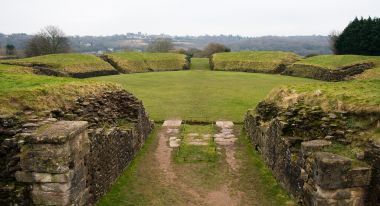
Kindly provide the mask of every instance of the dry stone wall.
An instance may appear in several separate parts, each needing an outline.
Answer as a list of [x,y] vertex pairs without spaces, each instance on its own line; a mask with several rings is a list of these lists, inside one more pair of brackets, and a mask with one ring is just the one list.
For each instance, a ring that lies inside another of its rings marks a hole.
[[[299,200],[302,205],[379,205],[379,199],[379,147],[373,142],[365,140],[361,141],[362,137],[354,139],[364,131],[350,127],[350,123],[352,115],[344,112],[338,113],[325,113],[318,107],[307,107],[301,103],[285,110],[278,108],[272,104],[263,102],[258,105],[255,111],[248,111],[245,120],[245,129],[254,146],[262,155],[264,160],[280,184]],[[378,115],[370,115],[365,118],[378,122]]]
[[95,203],[110,187],[115,180],[128,165],[136,153],[143,145],[153,126],[147,115],[141,102],[131,94],[125,91],[110,91],[97,96],[80,97],[72,105],[65,108],[54,109],[37,115],[30,111],[21,112],[17,115],[0,117],[0,153],[4,155],[0,157],[1,164],[0,169],[0,205],[90,205]]
[[375,63],[360,63],[348,66],[347,66],[333,70],[326,68],[318,66],[301,64],[294,64],[286,68],[282,73],[282,74],[286,75],[311,78],[326,81],[341,81],[346,80],[354,76],[362,73],[366,70],[371,69],[375,67]]

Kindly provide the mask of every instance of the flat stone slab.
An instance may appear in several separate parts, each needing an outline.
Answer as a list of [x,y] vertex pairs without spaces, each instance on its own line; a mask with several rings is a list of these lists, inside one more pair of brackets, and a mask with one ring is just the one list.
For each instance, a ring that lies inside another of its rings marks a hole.
[[173,141],[169,141],[169,147],[174,148],[176,148],[180,146],[180,139],[177,139]]
[[55,123],[54,123],[37,129],[30,137],[26,138],[26,141],[30,143],[37,143],[35,144],[44,143],[61,144],[78,135],[87,129],[88,125],[88,121],[60,121]]
[[166,134],[168,134],[175,135],[179,133],[179,129],[174,128],[176,129],[168,128],[167,127]]
[[216,126],[220,128],[233,128],[234,124],[232,121],[216,121]]
[[165,120],[163,124],[163,127],[180,127],[182,122],[182,120]]
[[190,133],[188,134],[187,135],[187,136],[192,137],[198,137],[200,135],[197,133]]
[[173,141],[179,138],[176,138],[178,137],[173,136],[169,138],[169,141]]
[[330,141],[322,140],[312,140],[310,141],[306,141],[301,143],[301,151],[302,149],[303,153],[310,152],[314,152],[319,151],[326,147],[330,146],[332,143]]
[[237,142],[237,138],[232,138],[228,139],[222,138],[215,138],[215,142],[220,145],[231,145],[235,143],[236,140]]

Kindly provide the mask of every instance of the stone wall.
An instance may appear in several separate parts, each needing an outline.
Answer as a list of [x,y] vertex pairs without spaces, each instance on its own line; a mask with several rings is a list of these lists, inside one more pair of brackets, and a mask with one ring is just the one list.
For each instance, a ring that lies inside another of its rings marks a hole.
[[[355,138],[364,132],[348,126],[353,114],[344,113],[325,113],[318,107],[309,108],[301,103],[285,110],[278,108],[274,105],[263,102],[258,105],[255,111],[248,111],[245,120],[245,129],[254,146],[262,155],[264,160],[280,184],[294,196],[304,205],[379,205],[379,172],[378,168],[380,156],[378,148],[373,148],[374,144],[367,141],[359,141],[366,138]],[[367,117],[375,122],[379,120],[377,115]],[[368,144],[372,144],[372,148]]]
[[[0,205],[29,205],[38,204],[47,205],[83,205],[94,204],[110,187],[123,170],[127,166],[144,143],[153,126],[145,112],[142,102],[126,91],[110,91],[97,96],[80,97],[71,105],[65,108],[54,109],[36,114],[31,111],[25,111],[13,116],[0,116],[0,164]],[[79,124],[83,126],[74,126]]]
[[376,64],[369,62],[371,63],[360,63],[339,68],[334,70],[314,65],[296,64],[289,66],[281,73],[286,75],[311,78],[326,81],[342,81],[350,79],[354,76],[362,73],[366,70],[374,68]]

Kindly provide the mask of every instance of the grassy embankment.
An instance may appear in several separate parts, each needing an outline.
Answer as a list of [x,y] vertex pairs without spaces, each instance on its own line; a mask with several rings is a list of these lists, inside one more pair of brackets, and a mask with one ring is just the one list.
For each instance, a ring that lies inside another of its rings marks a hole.
[[0,103],[1,101],[0,115],[7,115],[26,110],[32,110],[39,112],[50,109],[62,107],[70,105],[77,97],[84,95],[97,94],[103,91],[113,89],[120,89],[120,87],[110,83],[106,83],[83,80],[65,77],[54,77],[31,74],[20,74],[29,71],[29,68],[18,67],[6,65],[7,66],[0,65]]
[[105,54],[106,58],[122,73],[134,73],[154,71],[165,71],[182,70],[188,67],[188,63],[183,54],[167,53],[151,53],[143,52],[145,53],[139,52],[117,52],[115,53],[109,53]]
[[[1,60],[0,63],[4,64],[8,64],[21,66],[26,67],[31,67],[38,66],[50,70],[55,73],[59,74],[59,76],[67,76],[82,77],[91,76],[112,74],[116,74],[117,72],[111,65],[105,62],[99,58],[93,55],[71,53],[69,54],[58,54],[46,55],[28,58],[8,60]],[[48,72],[45,70],[40,70],[41,73]]]
[[380,131],[379,124],[375,121],[379,121],[380,107],[380,57],[357,56],[349,55],[331,56],[333,55],[325,55],[306,59],[300,62],[321,66],[328,68],[335,68],[350,64],[354,64],[358,62],[371,61],[375,63],[375,68],[367,70],[363,73],[354,77],[352,80],[339,82],[320,82],[313,84],[284,86],[276,89],[271,92],[265,100],[274,103],[285,108],[290,106],[297,102],[301,101],[308,106],[320,106],[324,111],[329,112],[345,111],[363,117],[351,120],[350,126],[367,130],[368,133],[363,138],[371,138],[380,141]]
[[[363,73],[366,77],[364,78],[371,78],[371,76],[380,76],[380,57],[374,56],[347,55],[320,55],[312,57],[303,59],[287,67],[286,73],[296,76],[312,78],[329,78],[329,73],[334,74],[347,72],[347,69],[341,69],[344,68],[352,67],[355,65],[367,63],[371,64],[372,62],[376,67],[368,69]],[[334,78],[331,79],[334,80]]]
[[289,65],[299,60],[301,57],[295,54],[290,52],[270,51],[245,51],[243,52],[217,53],[212,56],[212,69],[216,70],[233,71],[259,72],[266,73],[279,73],[284,70],[286,65]]

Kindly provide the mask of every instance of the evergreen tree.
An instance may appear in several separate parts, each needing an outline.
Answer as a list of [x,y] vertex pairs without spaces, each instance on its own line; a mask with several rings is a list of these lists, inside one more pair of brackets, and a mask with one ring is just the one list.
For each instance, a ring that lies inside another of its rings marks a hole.
[[336,39],[335,46],[334,50],[335,50],[337,54],[348,54],[371,55],[380,55],[380,20],[377,18],[373,18],[369,17],[368,19],[360,18],[362,19],[355,18],[344,30]]

